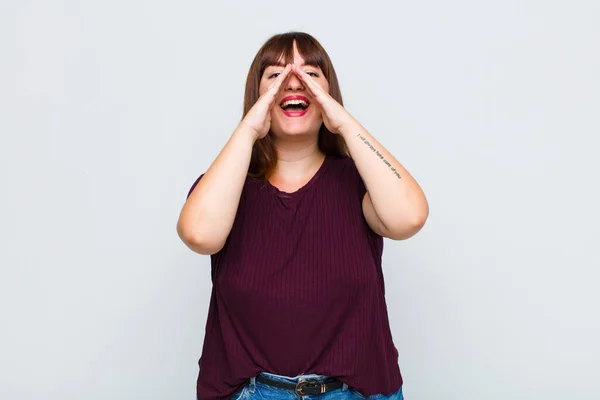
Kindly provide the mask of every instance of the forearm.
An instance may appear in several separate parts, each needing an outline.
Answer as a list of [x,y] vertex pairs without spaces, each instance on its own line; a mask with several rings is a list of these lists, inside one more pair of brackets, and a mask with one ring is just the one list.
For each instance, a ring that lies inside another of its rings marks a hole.
[[352,157],[368,191],[374,209],[378,217],[388,230],[393,231],[409,225],[422,225],[428,217],[428,205],[425,195],[417,182],[399,162],[363,127],[356,120],[352,119],[339,130],[344,138]]
[[207,170],[188,198],[181,211],[177,226],[178,233],[182,240],[193,250],[202,254],[213,254],[223,246],[232,227],[239,203],[250,161],[252,148],[255,140],[253,135],[241,124],[232,135],[215,160]]

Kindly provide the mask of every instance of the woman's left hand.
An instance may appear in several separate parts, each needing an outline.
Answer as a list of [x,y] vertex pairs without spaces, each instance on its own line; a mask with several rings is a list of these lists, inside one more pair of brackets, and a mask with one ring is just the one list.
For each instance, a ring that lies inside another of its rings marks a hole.
[[329,94],[307,74],[302,71],[299,67],[292,63],[292,72],[299,77],[313,98],[318,104],[322,111],[322,118],[325,125],[328,130],[333,133],[340,133],[344,126],[353,120],[353,117],[346,111],[344,107],[333,98]]

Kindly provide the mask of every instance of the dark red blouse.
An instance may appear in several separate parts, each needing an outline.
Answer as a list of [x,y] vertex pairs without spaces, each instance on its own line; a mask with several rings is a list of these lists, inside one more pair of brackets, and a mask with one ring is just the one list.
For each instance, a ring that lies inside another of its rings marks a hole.
[[[382,269],[383,238],[370,229],[362,213],[362,199],[367,191],[352,159],[328,155],[317,173],[305,186],[290,194],[280,191],[269,183],[246,178],[232,229],[223,249],[211,257],[212,290],[197,383],[198,400],[227,399],[243,387],[249,378],[263,371],[281,375],[322,374],[338,378],[366,396],[378,393],[390,394],[399,390],[402,380],[398,364],[398,353],[392,338],[388,319]],[[189,191],[190,196],[201,175]]]

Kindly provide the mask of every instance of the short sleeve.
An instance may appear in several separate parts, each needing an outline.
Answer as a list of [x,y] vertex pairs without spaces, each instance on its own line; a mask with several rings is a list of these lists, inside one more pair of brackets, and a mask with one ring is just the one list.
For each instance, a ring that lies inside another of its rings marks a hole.
[[189,198],[189,197],[197,185],[198,183],[204,175],[204,173],[198,177],[192,185],[188,192],[186,199]]

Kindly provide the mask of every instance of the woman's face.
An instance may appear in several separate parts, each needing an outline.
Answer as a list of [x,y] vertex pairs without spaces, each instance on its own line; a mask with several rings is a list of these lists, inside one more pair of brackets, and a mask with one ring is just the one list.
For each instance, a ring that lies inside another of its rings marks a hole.
[[[316,102],[310,95],[308,90],[298,76],[291,72],[281,87],[271,111],[271,130],[275,136],[312,134],[317,136],[322,123],[321,109]],[[298,51],[294,41],[294,62],[304,73],[309,74],[316,83],[329,93],[329,85],[320,68],[304,64],[304,60]],[[259,94],[263,94],[285,67],[285,65],[273,65],[266,68],[261,78]]]

